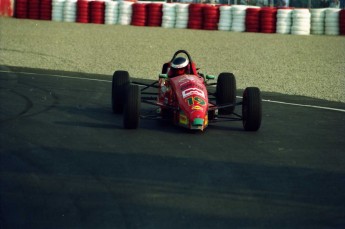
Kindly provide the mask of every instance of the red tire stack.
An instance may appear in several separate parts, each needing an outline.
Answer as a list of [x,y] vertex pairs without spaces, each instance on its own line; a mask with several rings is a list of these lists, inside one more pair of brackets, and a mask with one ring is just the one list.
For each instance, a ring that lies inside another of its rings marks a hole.
[[197,3],[193,3],[189,5],[189,14],[188,23],[187,27],[190,29],[202,29],[203,25],[203,7],[206,5],[198,3]]
[[105,2],[103,1],[92,1],[89,3],[90,9],[90,22],[96,24],[104,24],[104,18],[105,6]]
[[245,26],[246,24],[246,32],[259,32],[260,30],[260,14],[261,8],[247,8],[246,11]]
[[40,9],[40,19],[43,20],[51,20],[52,18],[52,0],[41,0]]
[[77,3],[77,13],[76,22],[83,23],[89,23],[89,5],[90,2],[86,0],[78,0]]
[[277,13],[277,9],[276,8],[266,7],[262,7],[260,13],[260,32],[265,33],[275,33],[276,31],[276,23],[277,19],[276,17]]
[[345,9],[342,9],[339,13],[339,34],[341,35],[345,35]]
[[28,17],[28,13],[27,15],[28,9],[28,0],[16,0],[15,3],[15,9],[14,14],[16,18],[19,18],[24,19]]
[[132,18],[131,25],[136,26],[146,26],[147,18],[147,10],[148,4],[144,3],[134,3],[132,6]]
[[36,19],[36,20],[40,19],[40,0],[29,0],[28,3],[28,18],[31,19]]
[[207,5],[203,7],[203,21],[202,28],[205,30],[218,30],[218,24],[220,15],[219,6],[209,5]]
[[162,12],[163,6],[163,4],[157,3],[151,3],[149,4],[148,5],[147,26],[160,27],[162,23],[163,10]]

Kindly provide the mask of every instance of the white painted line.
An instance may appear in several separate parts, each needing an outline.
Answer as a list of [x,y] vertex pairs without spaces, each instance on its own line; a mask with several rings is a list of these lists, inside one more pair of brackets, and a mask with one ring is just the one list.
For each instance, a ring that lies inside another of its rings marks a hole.
[[312,105],[308,105],[292,103],[277,101],[271,100],[267,100],[263,99],[263,101],[273,103],[288,105],[295,106],[304,107],[320,109],[327,110],[343,112],[345,112],[345,109],[341,109],[328,107],[318,106]]
[[105,80],[97,79],[90,78],[74,77],[70,76],[58,75],[53,75],[45,74],[43,75],[47,75],[61,78],[72,79],[84,80],[89,81],[105,82],[111,83],[113,81],[109,80]]
[[[76,77],[61,75],[50,74],[40,73],[19,72],[16,72],[0,70],[0,72],[7,73],[16,73],[28,75],[41,75],[57,77],[62,78],[71,79],[84,80],[88,81],[107,82],[113,82],[110,80],[105,80],[89,78]],[[274,103],[286,105],[303,107],[319,109],[326,110],[341,112],[345,112],[345,109],[340,109],[336,108],[319,106],[303,104],[291,103],[279,101],[269,100],[264,99],[261,101],[272,103]],[[238,98],[242,98],[241,96],[237,96]]]
[[[341,112],[345,112],[345,109],[341,109],[328,107],[319,106],[303,104],[291,103],[286,102],[278,101],[263,99],[262,100],[262,101],[271,103],[275,103],[279,104],[295,106],[311,108],[321,109],[326,110],[337,111]],[[238,98],[243,98],[240,96],[235,96]]]
[[16,72],[0,70],[0,72],[7,73],[15,73],[27,75],[32,75],[49,76],[61,78],[72,79],[84,80],[89,81],[106,82],[113,82],[110,80],[105,80],[89,78],[75,77],[71,76],[59,75],[52,74],[40,73],[21,72]]

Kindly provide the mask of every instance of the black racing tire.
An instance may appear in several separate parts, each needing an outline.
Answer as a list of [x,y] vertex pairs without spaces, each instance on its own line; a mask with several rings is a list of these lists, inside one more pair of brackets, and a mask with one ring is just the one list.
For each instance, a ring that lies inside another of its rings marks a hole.
[[[216,88],[216,101],[217,105],[231,104],[235,104],[236,102],[236,81],[235,77],[233,73],[228,73],[224,72],[226,73],[222,73],[218,76]],[[219,109],[219,114],[227,115],[233,113],[235,106],[231,106],[233,107],[230,107]]]
[[243,95],[242,113],[243,121],[243,126],[246,131],[256,131],[260,128],[261,124],[262,116],[262,102],[260,89],[256,87],[249,87],[244,90]]
[[124,105],[123,115],[123,120],[124,128],[129,129],[136,129],[139,127],[140,117],[141,96],[140,86],[136,85],[130,85],[128,88],[127,93],[127,97],[126,101]]
[[129,73],[126,71],[115,71],[113,75],[112,84],[112,107],[113,113],[121,113],[123,112],[124,102],[125,104],[127,90],[130,84],[130,80]]

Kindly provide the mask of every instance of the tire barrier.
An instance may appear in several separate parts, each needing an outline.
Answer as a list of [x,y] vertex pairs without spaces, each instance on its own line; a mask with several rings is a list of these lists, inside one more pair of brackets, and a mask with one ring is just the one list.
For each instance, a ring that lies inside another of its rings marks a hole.
[[119,3],[119,12],[118,23],[121,25],[130,25],[132,16],[132,8],[133,2],[132,2],[123,1]]
[[175,27],[176,19],[176,4],[170,3],[164,3],[163,6],[163,10],[162,8],[163,13],[162,20],[162,25],[160,25],[164,28],[173,28]]
[[106,1],[105,4],[105,16],[104,23],[109,25],[113,25],[118,23],[119,9],[119,2],[111,1]]
[[188,27],[188,29],[202,29],[203,17],[203,9],[205,5],[204,4],[196,3],[191,3],[189,7]]
[[218,28],[218,24],[220,17],[220,13],[219,6],[215,5],[205,5],[203,9],[203,18],[202,29],[207,30],[217,30]]
[[41,0],[40,3],[40,9],[39,7],[40,13],[40,20],[51,20],[52,18],[52,0]]
[[225,31],[229,31],[231,29],[232,19],[231,6],[220,6],[220,17],[218,25],[218,30]]
[[162,23],[163,11],[162,13],[163,5],[164,4],[156,3],[150,3],[149,5],[148,3],[147,12],[148,13],[147,20],[147,26],[156,27],[161,27]]
[[341,35],[345,35],[345,9],[342,9],[339,13],[339,34]]
[[131,25],[136,26],[146,26],[147,16],[147,8],[148,4],[144,3],[134,3],[132,6],[132,16]]
[[340,9],[332,8],[330,8],[326,10],[325,15],[325,34],[328,35],[339,35],[339,15]]
[[187,28],[188,24],[189,14],[189,4],[177,4],[176,7],[176,21],[175,28],[178,28],[183,29]]
[[90,22],[89,17],[89,1],[85,0],[78,0],[77,3],[77,13],[76,22],[83,23],[88,23]]
[[325,13],[326,9],[324,8],[322,9],[312,9],[310,10],[311,16],[311,34],[320,35],[324,34],[325,20]]
[[310,24],[311,18],[311,13],[310,15],[309,9],[294,9],[292,15],[292,21],[291,34],[298,35],[309,35],[311,26]]
[[260,32],[260,14],[261,8],[247,8],[246,11],[245,24],[246,28],[246,32]]
[[55,21],[63,21],[63,17],[64,7],[65,0],[53,0],[52,7],[52,20]]
[[238,5],[234,5],[236,6],[232,6],[231,11],[232,9],[231,15],[232,13],[232,18],[231,31],[238,32],[244,32],[245,30],[245,23],[246,11],[247,7],[246,6]]
[[292,11],[294,10],[287,8],[281,8],[283,9],[278,9],[277,14],[277,20],[276,29],[276,33],[281,34],[289,34],[291,33],[292,17]]
[[31,0],[29,1],[28,2],[28,19],[36,19],[36,20],[40,19],[40,0]]
[[104,21],[105,15],[105,2],[103,1],[91,1],[90,4],[90,22],[96,24],[104,24],[105,20]]
[[260,13],[260,32],[265,33],[274,33],[276,32],[277,14],[277,8],[266,7],[262,7]]
[[48,20],[56,21],[103,24],[108,24],[113,25],[118,24],[122,25],[151,26],[167,28],[217,30],[223,31],[246,32],[255,32],[302,35],[345,35],[345,9],[332,8],[310,9],[302,9],[263,7],[252,7],[241,5],[223,5],[192,3],[191,4],[179,3],[145,3],[126,1],[100,0],[15,0],[14,5],[14,17],[21,19]]
[[75,0],[66,0],[64,4],[63,17],[63,21],[66,22],[76,22],[77,8],[77,1]]
[[15,3],[14,16],[17,18],[21,19],[25,19],[29,16],[27,14],[28,6],[28,0],[17,0]]

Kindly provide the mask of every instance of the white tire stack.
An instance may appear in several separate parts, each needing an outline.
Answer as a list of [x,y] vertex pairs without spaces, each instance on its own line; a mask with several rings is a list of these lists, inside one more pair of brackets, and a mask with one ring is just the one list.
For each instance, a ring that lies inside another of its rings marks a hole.
[[310,25],[311,15],[308,9],[294,9],[292,15],[292,21],[291,34],[298,35],[310,35],[310,31],[311,23]]
[[310,10],[311,14],[311,34],[317,35],[321,35],[324,34],[325,29],[325,13],[326,9],[324,8],[320,9],[312,9]]
[[133,2],[123,1],[119,3],[119,12],[118,23],[121,25],[130,25],[132,16],[132,8]]
[[188,24],[189,14],[189,4],[177,4],[176,7],[176,21],[175,28],[178,28],[183,29],[187,28]]
[[63,21],[63,16],[64,6],[65,0],[53,0],[52,5],[52,21]]
[[231,9],[232,18],[231,31],[238,32],[244,32],[246,28],[245,26],[246,10],[247,7],[243,5],[233,5]]
[[276,33],[281,34],[289,34],[291,33],[292,17],[292,9],[278,9],[277,14],[277,18]]
[[63,17],[63,21],[68,22],[76,22],[77,8],[77,0],[66,0],[64,6]]
[[218,30],[227,31],[229,31],[231,28],[232,21],[231,6],[220,6],[220,15],[218,27]]
[[163,13],[162,22],[162,27],[165,28],[173,28],[175,27],[176,19],[176,4],[170,3],[164,3],[163,6],[163,10],[162,8]]
[[325,12],[325,34],[328,35],[339,35],[339,13],[341,9],[337,8],[328,8]]
[[119,2],[111,1],[106,1],[105,4],[105,24],[111,25],[116,24],[118,23],[119,7]]

